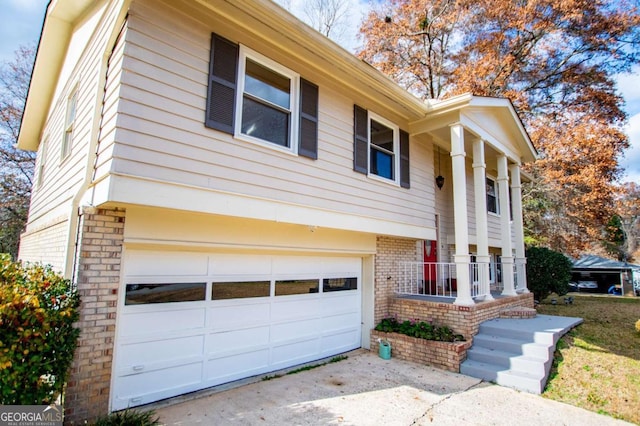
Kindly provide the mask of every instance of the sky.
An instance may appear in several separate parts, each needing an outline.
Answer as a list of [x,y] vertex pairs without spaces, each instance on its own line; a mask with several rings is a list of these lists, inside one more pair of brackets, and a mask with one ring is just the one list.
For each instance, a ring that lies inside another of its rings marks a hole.
[[[48,0],[0,0],[0,62],[6,63],[12,60],[15,52],[19,46],[37,42],[39,38],[45,11]],[[617,80],[619,92],[624,96],[629,121],[625,130],[630,139],[632,147],[625,152],[621,163],[625,170],[625,181],[632,181],[640,184],[640,66],[635,69],[633,74],[619,76]],[[367,9],[369,2],[365,0],[348,0],[350,5],[348,15],[351,22],[360,22],[363,12]],[[343,39],[355,41],[347,47],[354,49],[358,44],[356,37],[358,25],[350,25],[345,31]],[[289,7],[295,13],[301,16],[301,6],[305,0],[279,0],[279,3]]]

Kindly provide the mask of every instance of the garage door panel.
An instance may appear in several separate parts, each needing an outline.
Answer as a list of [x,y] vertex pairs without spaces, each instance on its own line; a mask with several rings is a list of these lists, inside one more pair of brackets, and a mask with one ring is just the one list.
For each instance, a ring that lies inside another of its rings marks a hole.
[[241,256],[234,254],[214,254],[210,256],[210,269],[211,273],[217,276],[239,276],[247,274],[256,275],[270,275],[272,272],[272,256],[266,255],[245,255]]
[[208,275],[208,255],[197,253],[155,251],[135,251],[127,250],[125,257],[125,261],[127,265],[127,275],[134,276],[173,276]]
[[[134,336],[142,336],[157,333],[165,333],[174,331],[200,329],[205,327],[206,310],[205,307],[186,309],[174,310],[164,309],[160,311],[150,312],[147,310],[124,314],[119,325],[120,331],[120,335],[125,337]],[[183,305],[190,302],[180,304]]]
[[138,374],[125,375],[119,378],[115,389],[117,397],[121,399],[130,399],[157,392],[180,388],[189,385],[194,385],[200,382],[202,378],[203,361],[193,363],[180,365]]
[[117,361],[119,366],[140,365],[142,359],[146,365],[164,361],[178,360],[203,354],[204,340],[204,335],[191,336],[171,339],[161,339],[149,341],[133,341],[132,343],[122,344],[117,352]]
[[270,336],[270,328],[267,324],[263,326],[218,333],[211,333],[208,337],[207,342],[206,353],[213,354],[231,351],[246,350],[257,346],[268,345]]
[[351,312],[349,313],[339,314],[328,316],[323,317],[322,322],[322,331],[324,334],[331,333],[335,331],[343,330],[345,328],[352,328],[360,322],[360,314],[355,312]]
[[320,350],[320,338],[314,337],[315,338],[306,339],[273,346],[272,353],[272,367],[281,368],[316,359]]
[[271,321],[278,322],[288,321],[317,316],[320,316],[321,310],[318,303],[319,295],[315,294],[314,295],[296,296],[286,296],[276,297],[276,300],[273,304],[271,317]]
[[221,357],[210,358],[205,367],[205,380],[209,382],[214,382],[214,384],[218,384],[258,374],[269,370],[269,348],[262,348],[262,349]]
[[269,302],[227,305],[221,305],[214,303],[211,309],[209,310],[210,324],[211,329],[218,331],[234,330],[235,329],[268,323],[270,320],[270,315],[271,307]]
[[324,334],[321,341],[321,345],[322,349],[325,354],[324,356],[329,356],[344,352],[353,349],[355,345],[360,346],[360,334],[358,329],[348,329],[341,332],[334,332],[330,334]]
[[277,344],[280,342],[297,339],[310,338],[318,336],[321,330],[321,322],[319,318],[309,319],[283,323],[275,324],[271,327],[271,341]]
[[[360,294],[355,291],[345,291],[325,294],[324,293],[322,298],[320,308],[323,315],[331,315],[332,313],[353,312],[359,312]],[[339,293],[339,297],[334,295]]]

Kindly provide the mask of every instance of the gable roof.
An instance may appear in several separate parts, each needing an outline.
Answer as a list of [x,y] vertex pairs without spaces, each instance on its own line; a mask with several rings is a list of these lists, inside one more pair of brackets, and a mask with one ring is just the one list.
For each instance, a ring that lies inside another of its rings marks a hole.
[[573,268],[576,269],[640,269],[640,265],[632,264],[625,262],[616,261],[598,256],[594,255],[586,255],[573,262]]

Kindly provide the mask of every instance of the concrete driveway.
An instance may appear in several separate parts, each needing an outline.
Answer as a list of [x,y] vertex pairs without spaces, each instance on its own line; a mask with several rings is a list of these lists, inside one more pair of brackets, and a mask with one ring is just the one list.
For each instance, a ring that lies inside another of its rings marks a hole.
[[466,376],[395,359],[385,361],[366,349],[347,353],[348,359],[305,371],[268,380],[246,380],[243,385],[224,386],[152,405],[164,425],[375,425],[403,426],[416,425],[592,425],[597,426],[630,424],[568,405],[545,399],[540,396],[524,393],[494,385]]

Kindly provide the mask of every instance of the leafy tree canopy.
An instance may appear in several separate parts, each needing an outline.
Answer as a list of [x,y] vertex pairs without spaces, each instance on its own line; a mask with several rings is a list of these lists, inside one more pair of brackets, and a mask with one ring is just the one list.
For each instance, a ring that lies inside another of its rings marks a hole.
[[513,101],[542,157],[527,170],[537,179],[524,187],[526,240],[574,254],[587,250],[602,239],[606,225],[614,213],[614,200],[621,171],[619,160],[629,142],[622,129],[626,119],[622,99],[615,86],[614,75],[629,71],[640,59],[640,15],[637,0],[484,0],[383,0],[368,15],[360,28],[364,46],[358,55],[419,97],[440,99],[466,92],[482,96],[506,97]]

